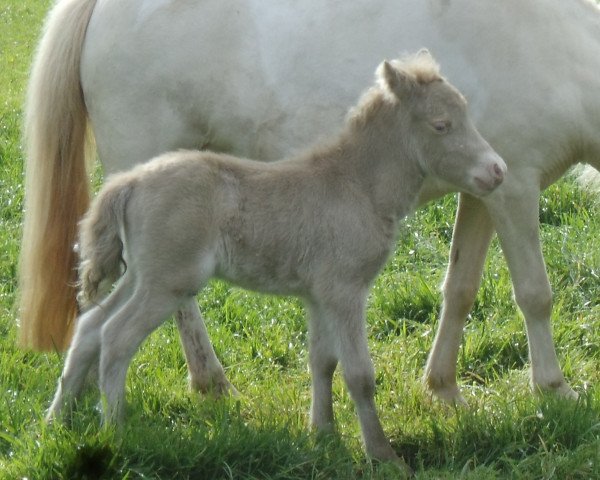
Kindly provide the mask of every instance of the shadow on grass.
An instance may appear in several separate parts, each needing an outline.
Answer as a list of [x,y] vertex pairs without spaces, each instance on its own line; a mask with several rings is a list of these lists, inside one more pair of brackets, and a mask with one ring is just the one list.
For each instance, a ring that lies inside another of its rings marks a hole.
[[[151,416],[135,411],[122,431],[98,428],[98,417],[89,410],[74,414],[72,427],[50,426],[36,437],[38,455],[26,460],[39,463],[28,466],[37,473],[30,478],[114,479],[312,479],[395,478],[389,465],[368,462],[363,453],[348,448],[345,440],[334,435],[316,436],[292,419],[288,426],[275,414],[272,421],[264,420],[258,425],[246,418],[237,402],[206,402],[190,414],[175,409]],[[594,408],[590,392],[574,403],[549,397],[494,400],[477,408],[447,409],[442,413],[439,408],[426,409],[417,423],[406,422],[406,431],[392,436],[392,446],[417,473],[418,478],[430,478],[431,472],[443,470],[462,478],[475,478],[483,471],[499,478],[595,478],[600,452],[600,413]],[[555,477],[546,475],[548,469],[557,472]],[[525,477],[513,477],[522,468]]]
[[[438,414],[423,420],[428,428],[412,435],[398,438],[393,444],[396,451],[405,457],[417,472],[438,469],[453,470],[463,478],[466,471],[482,467],[496,472],[499,478],[512,478],[521,467],[526,473],[524,478],[600,478],[598,471],[600,459],[600,413],[593,405],[591,393],[583,395],[577,402],[544,395],[536,398],[528,396],[518,399],[504,399],[502,406],[497,404],[475,408],[447,408],[450,417],[441,422]],[[546,474],[544,468],[554,469],[556,476]]]

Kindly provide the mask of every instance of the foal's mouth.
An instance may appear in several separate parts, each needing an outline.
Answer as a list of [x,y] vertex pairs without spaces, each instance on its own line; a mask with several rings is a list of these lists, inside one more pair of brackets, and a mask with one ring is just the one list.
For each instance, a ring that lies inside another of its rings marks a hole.
[[480,177],[474,177],[474,182],[477,188],[481,191],[480,195],[486,195],[490,193],[498,187],[502,183],[503,179],[501,178],[496,178],[484,179]]

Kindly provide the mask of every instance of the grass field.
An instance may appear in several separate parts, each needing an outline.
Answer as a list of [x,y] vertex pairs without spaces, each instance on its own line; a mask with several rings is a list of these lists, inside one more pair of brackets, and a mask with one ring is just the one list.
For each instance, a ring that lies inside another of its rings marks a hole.
[[[122,432],[99,427],[96,391],[83,398],[67,426],[42,424],[62,366],[62,355],[25,352],[16,348],[16,272],[23,198],[22,155],[20,139],[23,94],[31,56],[49,0],[0,1],[0,479],[239,479],[377,479],[398,478],[393,466],[369,462],[363,453],[353,407],[341,379],[336,375],[334,394],[339,436],[318,439],[308,430],[309,382],[305,326],[302,307],[297,300],[256,295],[219,283],[212,283],[199,298],[216,349],[242,398],[217,401],[188,392],[186,370],[175,327],[170,322],[153,334],[133,361],[128,378],[129,418]],[[396,450],[408,460],[421,479],[583,479],[600,478],[600,238],[600,202],[568,178],[551,187],[542,198],[540,213],[545,254],[555,293],[554,330],[560,361],[569,380],[582,396],[577,403],[532,395],[528,387],[527,347],[522,318],[512,300],[510,279],[497,243],[491,248],[480,294],[465,330],[465,340],[459,356],[460,383],[471,407],[458,410],[431,401],[419,384],[436,325],[440,301],[439,287],[446,264],[456,200],[452,195],[422,210],[409,220],[399,240],[397,252],[378,279],[370,299],[368,314],[370,343],[377,372],[377,400],[383,424]]]

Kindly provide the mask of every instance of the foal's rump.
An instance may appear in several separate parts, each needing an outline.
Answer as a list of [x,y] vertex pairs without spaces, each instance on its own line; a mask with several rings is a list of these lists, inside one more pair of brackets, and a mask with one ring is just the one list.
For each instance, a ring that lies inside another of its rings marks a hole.
[[80,304],[84,305],[97,302],[106,292],[121,274],[125,265],[123,258],[125,219],[125,213],[126,205],[133,192],[134,180],[124,175],[108,185],[94,201],[95,208],[91,209],[80,224],[80,261],[79,274],[81,283],[79,297]]
[[[215,211],[217,205],[224,202],[224,196],[215,193],[223,190],[222,172],[215,168],[212,154],[182,151],[162,155],[129,171],[110,176],[80,226],[81,283],[80,300],[83,304],[97,301],[124,271],[133,268],[133,275],[142,262],[146,271],[151,271],[154,264],[163,271],[156,272],[158,277],[169,278],[165,265],[177,271],[180,278],[182,268],[187,267],[194,270],[189,260],[196,257],[195,253],[209,250],[215,243],[218,227]],[[129,250],[134,250],[137,264],[129,262]],[[155,258],[157,250],[163,252],[161,258]]]

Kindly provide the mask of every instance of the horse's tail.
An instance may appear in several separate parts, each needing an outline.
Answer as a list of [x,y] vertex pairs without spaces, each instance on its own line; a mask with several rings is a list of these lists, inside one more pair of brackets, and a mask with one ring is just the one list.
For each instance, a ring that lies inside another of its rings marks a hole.
[[127,202],[133,189],[134,182],[129,180],[129,176],[122,176],[117,180],[109,182],[97,197],[89,211],[80,224],[80,261],[79,276],[81,281],[79,298],[81,305],[87,305],[95,303],[102,297],[126,267],[123,255],[125,228],[125,211]]
[[85,34],[96,0],[63,0],[58,2],[49,15],[32,69],[28,88],[25,118],[26,169],[25,192],[25,214],[19,268],[20,272],[20,344],[38,350],[65,349],[69,343],[77,310],[75,285],[76,281],[76,255],[74,251],[77,223],[89,205],[89,183],[87,159],[91,157],[88,138],[87,112],[80,83],[80,61]]

